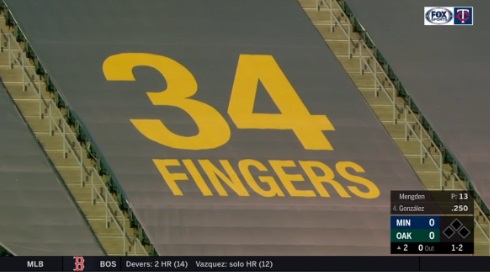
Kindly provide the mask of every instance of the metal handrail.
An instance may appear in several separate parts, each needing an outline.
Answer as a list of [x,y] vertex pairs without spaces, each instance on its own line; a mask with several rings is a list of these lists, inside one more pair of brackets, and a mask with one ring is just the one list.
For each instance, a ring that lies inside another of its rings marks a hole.
[[[118,202],[114,199],[113,195],[109,192],[100,176],[95,168],[91,167],[90,171],[91,187],[91,195],[92,203],[95,204],[96,199],[94,196],[94,191],[98,198],[99,199],[103,199],[106,207],[106,214],[105,212],[106,219],[106,223],[108,223],[108,211],[112,219],[116,224],[120,231],[124,233],[127,239],[130,243],[130,245],[133,249],[133,254],[136,254],[136,244],[140,247],[141,251],[148,255],[145,249],[142,244],[138,242],[139,240],[135,237],[131,237],[127,234],[126,229],[126,223],[125,214],[118,207]],[[96,177],[103,191],[104,196],[98,191],[96,186],[94,182],[94,177]],[[126,249],[126,241],[127,240],[123,239],[123,248]],[[117,208],[114,212],[111,208],[110,209],[110,204]],[[117,219],[118,215],[122,217],[122,224]],[[117,214],[120,213],[120,215]]]
[[[396,75],[389,65],[387,65],[386,61],[377,48],[365,29],[356,18],[347,3],[343,0],[336,0],[338,5],[344,12],[353,22],[355,28],[359,27],[360,29],[358,31],[366,44],[368,44],[370,48],[372,48],[376,57],[379,62],[385,64],[382,69],[391,77],[396,81],[399,92],[402,92],[409,104],[411,108],[418,111],[417,107],[413,101],[410,96],[406,91]],[[457,158],[438,138],[437,134],[432,135],[433,131],[431,125],[427,122],[427,126],[431,133],[431,138],[435,140],[442,149],[444,149],[444,157],[453,164],[453,169],[458,172],[456,173],[460,176],[467,180],[471,185],[471,181],[468,174],[462,166],[462,165]],[[482,199],[476,191],[470,186],[469,190],[480,202],[482,209],[484,209],[484,214],[490,219],[490,210],[488,205],[484,203]],[[426,118],[423,115],[420,116],[424,119]]]
[[[89,183],[91,187],[92,205],[96,203],[93,193],[96,192],[98,199],[104,200],[106,219],[105,217],[106,228],[109,228],[109,221],[115,222],[117,227],[123,238],[123,252],[127,254],[126,245],[126,239],[129,241],[135,252],[136,249],[135,242],[127,233],[125,227],[125,217],[123,212],[119,209],[114,212],[109,208],[109,204],[113,204],[117,208],[118,204],[114,199],[111,192],[107,188],[101,177],[97,173],[93,167],[87,169],[83,162],[83,146],[77,141],[73,141],[73,147],[66,134],[66,129],[68,125],[65,119],[61,118],[63,121],[61,126],[51,121],[53,120],[51,111],[54,107],[60,115],[61,113],[52,100],[50,100],[49,110],[50,124],[50,131],[52,131],[52,124],[54,124],[54,128],[58,131],[63,133],[63,144],[64,154],[66,154],[65,148],[66,143],[79,164],[81,169],[80,186],[82,187],[87,184],[83,182],[84,173],[91,177],[91,183]],[[96,176],[101,186],[104,196],[99,193],[94,183],[94,176]],[[123,221],[121,224],[117,218],[119,212]],[[80,148],[80,152],[78,155],[75,149]],[[110,220],[108,219],[110,214]]]
[[[421,160],[422,160],[426,153],[439,171],[440,181],[440,188],[445,189],[442,182],[443,168],[443,154],[439,147],[433,140],[431,136],[424,127],[417,116],[405,102],[404,108],[405,120],[405,136],[408,141],[408,128],[414,134],[417,141],[419,142],[421,150]],[[362,39],[359,40],[360,58],[360,73],[362,74],[364,66],[369,68],[375,79],[375,95],[376,93],[376,84],[379,84],[391,103],[392,103],[394,108],[393,119],[396,122],[396,100],[394,85],[388,77],[387,78],[393,89],[393,97],[392,99],[384,86],[377,77],[377,73],[373,70],[369,63],[364,60],[362,56],[362,49],[364,46],[368,47]],[[489,244],[489,253],[490,251],[490,221],[486,214],[479,205],[474,205],[479,213],[483,215],[484,221],[486,221],[488,228],[488,233],[486,233],[484,228],[478,220],[474,218],[477,227],[481,230]],[[330,9],[331,19],[334,17],[335,21],[340,25],[342,30],[348,39],[348,48],[349,52],[347,56],[351,57],[350,45],[353,40],[351,39],[350,32],[348,33],[344,30],[342,25],[336,17],[333,16],[333,10],[332,0],[330,1],[331,5],[327,5],[325,0],[317,0],[317,7],[320,11],[319,1],[320,1]],[[440,154],[438,163],[428,148],[424,144],[424,140],[428,140],[431,146],[433,146],[436,150],[435,154]],[[456,173],[452,173],[452,177],[461,184],[463,188],[469,189],[467,185],[462,181]],[[412,126],[407,117],[408,112],[415,121]],[[371,51],[367,50],[371,56],[369,57],[375,60],[375,68],[378,62]],[[341,11],[343,16],[347,17],[344,10],[340,6],[337,0],[335,0]],[[417,124],[419,126],[420,134],[420,139],[414,128]],[[349,22],[349,31],[352,26],[352,22]],[[425,139],[423,137],[423,132],[427,135]],[[454,182],[453,183],[452,189],[455,189]],[[331,26],[333,29],[333,25],[331,22]]]
[[[83,178],[85,173],[90,175],[92,179],[91,185],[92,197],[92,204],[95,204],[93,193],[95,191],[99,199],[103,199],[106,209],[106,228],[109,228],[109,215],[111,221],[114,222],[123,239],[123,249],[124,255],[128,253],[126,246],[127,239],[136,254],[136,243],[140,246],[143,252],[147,255],[146,251],[139,241],[135,237],[131,237],[127,234],[125,225],[126,225],[124,213],[119,209],[118,204],[115,200],[100,176],[94,168],[86,169],[83,160],[83,146],[75,139],[72,143],[66,134],[67,129],[71,130],[69,125],[56,105],[53,100],[44,98],[41,93],[41,79],[38,80],[38,84],[35,84],[33,77],[29,73],[25,64],[25,58],[24,54],[20,53],[20,60],[13,54],[11,49],[12,43],[12,38],[15,42],[15,37],[10,33],[6,33],[0,29],[1,36],[7,40],[9,51],[9,67],[11,68],[16,64],[22,68],[22,84],[23,88],[27,88],[30,83],[35,91],[39,104],[39,118],[45,118],[42,113],[42,102],[48,110],[49,126],[49,131],[52,136],[56,132],[61,133],[63,141],[63,152],[65,159],[69,151],[74,156],[80,168],[80,178],[81,186],[84,186]],[[102,188],[104,192],[104,198],[98,191],[92,180],[95,175],[100,182]],[[115,213],[110,209],[108,199],[117,208]],[[57,120],[53,116],[53,108],[55,109],[56,115],[61,117]],[[119,212],[122,216],[122,224],[117,218]],[[19,44],[15,43],[18,47],[19,51],[15,52],[23,52]],[[62,122],[57,124],[58,120]],[[28,81],[24,81],[27,77]],[[80,149],[78,153],[76,149]]]
[[[56,93],[57,103],[62,104],[67,110],[68,120],[75,122],[75,131],[77,138],[86,143],[87,150],[97,162],[97,168],[102,172],[106,173],[109,177],[108,183],[115,186],[115,190],[122,198],[119,202],[121,209],[128,208],[128,213],[132,213],[133,209],[124,190],[122,188],[120,183],[108,165],[100,150],[78,115],[75,112],[71,111],[68,103],[61,92],[59,92],[53,82],[53,79],[48,74],[42,63],[38,57],[34,49],[32,48],[28,38],[24,33],[4,0],[0,0],[0,8],[4,11],[4,15],[8,20],[8,24],[13,25],[17,34],[17,38],[23,41],[26,46],[25,51],[35,62],[36,73],[38,72],[44,75],[44,80],[48,86],[48,88],[53,90]],[[136,224],[142,238],[139,238],[141,243],[147,236],[145,230],[135,217],[130,221]],[[158,254],[151,244],[149,240],[146,240],[152,248],[151,254]]]
[[[359,40],[358,47],[359,45],[360,73],[362,74],[365,66],[372,73],[375,80],[375,94],[377,97],[377,87],[380,85],[381,89],[393,106],[393,122],[396,123],[398,119],[397,117],[397,113],[400,109],[396,103],[396,91],[395,87],[392,82],[388,78],[388,81],[391,86],[393,90],[391,97],[385,86],[381,82],[377,76],[376,66],[377,68],[377,61],[375,64],[373,69],[369,63],[365,60],[362,54],[362,47],[369,48],[363,42],[362,40]],[[420,126],[421,130],[420,139],[417,134],[409,123],[406,116],[407,110],[405,110],[405,130],[407,130],[407,126],[411,130],[417,139],[420,144],[421,152],[421,160],[423,160],[424,153],[428,154],[431,160],[438,169],[440,176],[440,186],[442,190],[442,153],[429,136],[427,139],[429,139],[440,155],[440,164],[437,163],[429,150],[425,146],[423,143],[423,136],[422,131],[426,132],[425,131],[419,121],[414,112],[405,105],[404,108],[407,109],[414,118],[416,123]],[[376,60],[373,54],[370,50],[365,50],[368,51],[368,58]],[[333,7],[332,5],[328,6],[324,0],[317,0],[317,6],[320,1],[324,3],[331,11]],[[352,40],[349,35],[348,40],[349,46]],[[347,16],[342,9],[341,10],[344,16]],[[336,22],[340,21],[335,17]],[[331,17],[333,17],[333,12],[331,12]],[[344,34],[349,34],[343,30]],[[404,135],[407,136],[407,131]],[[343,28],[342,24],[341,26],[342,30]],[[347,28],[350,29],[351,27]]]
[[[359,53],[361,70],[360,71],[361,75],[364,69],[362,69],[363,65],[369,68],[370,72],[373,73],[375,80],[375,92],[377,96],[377,85],[380,86],[387,97],[393,105],[393,122],[396,123],[397,119],[397,115],[396,111],[401,109],[397,107],[395,99],[396,97],[396,90],[390,80],[389,81],[393,88],[393,92],[392,96],[389,95],[387,90],[378,78],[377,79],[376,64],[374,70],[374,71],[367,61],[363,58],[362,53],[362,47],[366,46],[362,42],[360,39],[357,44],[359,47],[360,52]],[[355,45],[356,44],[352,38],[351,40],[351,22],[349,22],[349,26],[346,31],[338,18],[334,16],[333,9],[333,0],[330,0],[330,5],[327,4],[326,0],[316,0],[317,10],[320,10],[320,7],[323,3],[330,11],[330,20],[331,32],[333,32],[333,24],[332,19],[334,19],[348,39],[348,52],[347,54],[351,59],[352,57],[351,43]],[[371,52],[367,49],[370,58],[374,58],[375,59]],[[343,15],[347,18],[347,17],[342,9],[340,9]]]
[[[423,160],[423,156],[427,154],[438,170],[440,178],[440,187],[442,190],[442,172],[443,166],[442,157],[442,153],[435,143],[434,143],[429,134],[427,138],[430,142],[435,148],[438,154],[440,155],[439,164],[433,156],[431,152],[425,146],[423,142],[423,133],[427,133],[413,111],[405,104],[403,108],[405,109],[405,136],[408,141],[407,134],[407,128],[414,134],[416,138],[420,145],[421,153],[421,160]],[[377,76],[377,70],[376,72],[377,63],[376,59],[373,54],[370,50],[366,50],[368,53],[368,58],[375,60],[374,69],[371,66],[364,58],[362,54],[362,48],[368,48],[361,39],[358,44],[359,47],[360,73],[361,75],[366,66],[373,75],[375,86],[375,96],[377,96],[377,90],[379,85],[393,107],[393,121],[396,125],[397,119],[397,113],[400,109],[396,103],[396,89],[392,82],[387,78],[389,83],[393,89],[391,96],[388,91],[380,80]],[[420,129],[420,139],[415,131],[408,121],[407,116],[407,110],[415,121],[415,125],[419,125]],[[342,13],[346,16],[348,16],[345,14],[342,9]]]
[[[136,253],[136,244],[140,245],[142,252],[146,252],[143,246],[135,240],[137,239],[129,236],[126,231],[125,215],[118,207],[118,202],[113,197],[112,193],[107,188],[106,184],[96,170],[92,167],[86,167],[83,163],[83,146],[77,141],[73,142],[75,146],[72,146],[66,136],[66,130],[67,122],[62,118],[63,122],[61,127],[54,123],[55,127],[58,131],[63,131],[65,136],[63,137],[65,145],[66,141],[74,155],[78,155],[74,148],[80,148],[80,153],[78,157],[81,169],[81,182],[80,186],[82,187],[87,184],[83,180],[83,172],[92,178],[90,183],[91,189],[91,199],[92,205],[95,205],[97,199],[102,200],[105,207],[105,218],[106,228],[109,228],[109,221],[114,222],[119,231],[122,235],[123,241],[123,252],[127,255],[126,244],[126,240],[130,241],[130,245],[133,249],[133,253]],[[103,193],[99,193],[95,184],[94,183],[94,176],[100,185],[99,189],[103,189]],[[50,114],[48,115],[52,118],[51,111],[52,107],[58,109],[52,100],[49,108]],[[114,212],[110,207],[111,203],[116,208]],[[118,216],[121,216],[123,222],[119,222]],[[95,191],[97,198],[93,196]],[[51,119],[50,120],[50,126],[51,124]]]
[[[360,72],[362,76],[364,69],[364,67],[368,67],[374,78],[375,88],[375,96],[377,96],[377,87],[380,86],[382,90],[392,104],[393,121],[395,125],[398,119],[397,117],[397,113],[400,109],[396,103],[396,89],[391,81],[388,80],[393,90],[391,96],[384,86],[384,84],[378,79],[377,74],[376,68],[378,64],[376,62],[374,66],[374,70],[370,65],[364,58],[362,54],[362,49],[365,45],[367,49],[367,46],[360,39],[358,45],[359,46]],[[370,56],[367,56],[372,59],[375,59],[371,52],[368,50],[366,50]]]
[[[427,133],[413,111],[405,104],[404,108],[405,128],[405,137],[408,142],[409,137],[409,133],[408,133],[407,129],[409,129],[419,143],[421,152],[420,151],[420,155],[421,163],[423,163],[424,156],[428,156],[433,163],[436,167],[439,173],[439,189],[442,190],[443,188],[443,155],[441,151],[429,136],[425,137],[435,146],[436,154],[439,154],[439,161],[437,162],[428,148],[424,144],[423,132]],[[410,125],[408,122],[408,116],[408,112],[415,120],[414,126]],[[420,139],[419,136],[413,127],[419,125],[418,126],[420,133]]]
[[333,8],[333,4],[334,0],[330,0],[330,5],[328,5],[326,0],[316,0],[316,2],[317,10],[320,11],[320,6],[321,8],[322,4],[326,6],[330,11],[330,20],[331,32],[333,32],[334,25],[332,19],[334,19],[336,23],[340,26],[340,28],[343,32],[348,38],[348,46],[347,55],[352,59],[351,41],[354,45],[352,38],[351,40],[351,29],[350,27],[345,30],[342,24],[339,19],[335,16],[334,17]]
[[[2,39],[7,42],[9,62],[8,67],[12,68],[15,63],[22,68],[23,73],[22,76],[22,84],[23,88],[27,88],[25,80],[26,75],[30,80],[30,81],[26,83],[31,83],[34,88],[36,89],[39,101],[39,117],[43,117],[41,111],[42,107],[41,102],[44,102],[45,106],[48,107],[48,103],[43,97],[39,98],[40,94],[40,88],[38,89],[32,81],[33,81],[29,76],[25,69],[26,65],[25,65],[22,53],[22,49],[20,47],[14,52],[19,52],[20,60],[12,53],[14,49],[10,48],[12,43],[11,40],[15,40],[14,36],[10,33],[6,33],[0,28],[0,44],[2,43]],[[2,44],[2,51],[4,50]]]

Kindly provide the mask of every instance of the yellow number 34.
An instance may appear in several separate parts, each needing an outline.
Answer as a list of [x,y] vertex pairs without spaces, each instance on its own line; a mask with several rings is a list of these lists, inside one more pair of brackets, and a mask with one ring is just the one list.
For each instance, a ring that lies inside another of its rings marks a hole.
[[[306,150],[334,150],[322,131],[334,130],[333,126],[325,115],[311,115],[273,57],[269,55],[240,55],[228,109],[228,113],[238,129],[265,129],[292,130]],[[155,68],[167,81],[167,89],[159,92],[147,92],[148,97],[154,105],[179,107],[192,117],[198,128],[198,134],[191,136],[184,136],[176,134],[169,130],[161,120],[155,119],[134,119],[130,120],[137,130],[149,139],[163,145],[178,149],[196,150],[211,149],[219,147],[227,143],[231,137],[230,127],[223,116],[212,106],[191,98],[198,91],[198,85],[192,73],[185,67],[176,61],[165,56],[142,53],[123,53],[108,57],[103,64],[103,72],[107,81],[135,81],[133,69],[141,66]],[[281,113],[254,113],[253,109],[259,81],[261,82],[278,108]]]

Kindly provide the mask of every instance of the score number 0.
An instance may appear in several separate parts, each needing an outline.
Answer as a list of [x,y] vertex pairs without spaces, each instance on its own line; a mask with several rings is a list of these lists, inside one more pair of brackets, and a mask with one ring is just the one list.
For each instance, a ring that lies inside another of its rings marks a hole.
[[[430,240],[434,240],[435,238],[435,233],[434,231],[430,231],[429,234],[429,238]],[[429,225],[430,227],[434,227],[435,226],[435,222],[434,218],[430,218],[429,221]],[[419,251],[423,251],[424,249],[424,247],[421,243],[418,247]]]
[[[434,218],[430,218],[428,223],[429,223],[430,228],[435,226],[435,222]],[[429,234],[429,238],[430,240],[434,240],[435,238],[435,233],[434,231],[430,231]],[[419,244],[418,246],[418,250],[420,251],[424,251],[424,246],[423,244]],[[406,243],[404,246],[404,251],[408,251],[408,246]]]

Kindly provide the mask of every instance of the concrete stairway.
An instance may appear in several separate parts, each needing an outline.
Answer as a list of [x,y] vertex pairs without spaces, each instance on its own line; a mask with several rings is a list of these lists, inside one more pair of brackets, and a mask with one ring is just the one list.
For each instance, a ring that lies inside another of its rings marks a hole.
[[66,124],[63,109],[58,109],[53,102],[53,94],[47,91],[45,82],[35,72],[35,68],[25,56],[23,43],[17,43],[13,37],[11,28],[5,24],[5,18],[2,14],[0,18],[0,46],[0,77],[8,92],[35,136],[42,146],[46,154],[64,181],[68,190],[85,216],[94,233],[107,255],[149,255],[136,237],[136,231],[130,226],[129,219],[120,209],[112,194],[108,191],[105,182],[93,169],[94,163],[90,160],[85,148],[78,142],[73,128]]
[[[362,41],[359,33],[354,32],[350,23],[343,13],[337,1],[326,0],[326,5],[317,6],[317,0],[299,0],[301,5],[326,42],[384,126],[400,150],[404,155],[424,185],[429,190],[463,190],[467,186],[462,182],[458,182],[451,165],[442,163],[441,154],[430,139],[429,134],[420,125],[418,115],[410,112],[403,98],[397,95],[393,84],[373,55],[372,51]],[[475,235],[475,255],[490,255],[490,247],[488,237],[490,237],[490,226],[486,217],[476,203],[475,204]]]

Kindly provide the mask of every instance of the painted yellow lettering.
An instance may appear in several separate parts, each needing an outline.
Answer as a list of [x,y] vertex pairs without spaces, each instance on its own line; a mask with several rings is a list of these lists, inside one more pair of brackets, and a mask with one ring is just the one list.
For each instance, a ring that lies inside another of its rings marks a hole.
[[[333,150],[332,146],[325,136],[323,131],[334,130],[333,126],[326,115],[312,115],[308,110],[279,66],[272,55],[240,55],[229,105],[228,112],[234,122],[239,129],[265,129],[292,130],[305,149],[312,150]],[[256,97],[259,80],[261,82],[278,108],[280,113],[271,114],[269,113],[253,113],[253,109]]]
[[243,177],[250,187],[258,194],[264,197],[284,196],[284,194],[272,176],[258,176],[259,182],[267,184],[270,189],[266,190],[260,187],[254,177],[250,171],[250,167],[254,167],[261,172],[266,172],[267,168],[260,162],[255,160],[249,159],[245,159],[240,161],[238,165]]
[[189,159],[184,159],[186,160],[182,160],[183,164],[186,168],[194,181],[204,196],[213,196],[212,192],[205,182],[194,163]]
[[[330,195],[325,188],[323,184],[326,183],[330,184],[337,192],[341,197],[345,198],[349,198],[351,197],[348,193],[340,183],[334,180],[335,175],[332,169],[325,164],[319,161],[300,161],[299,163],[311,181],[318,192],[322,197],[330,197]],[[321,170],[322,174],[318,175],[315,171],[315,169]]]
[[220,181],[221,180],[239,196],[249,196],[248,192],[242,183],[237,174],[227,160],[220,160],[221,165],[227,174],[224,173],[208,160],[199,160],[199,163],[210,180],[211,182],[218,192],[220,196],[228,196],[227,192],[222,185]]
[[337,162],[336,167],[338,173],[345,179],[350,181],[364,186],[368,189],[367,192],[363,192],[356,186],[347,186],[348,189],[354,194],[361,198],[368,199],[374,199],[380,197],[380,191],[376,184],[369,180],[363,177],[353,175],[346,171],[349,167],[358,173],[365,173],[365,170],[358,164],[351,161],[340,161],[342,162]]
[[175,159],[154,159],[153,161],[165,181],[175,196],[183,196],[183,194],[176,182],[177,181],[183,181],[188,180],[187,174],[183,173],[171,173],[168,169],[168,167],[175,166],[180,166],[180,162]]
[[293,182],[304,182],[304,178],[299,174],[287,174],[283,168],[287,168],[296,167],[294,161],[290,160],[269,160],[270,164],[276,173],[282,183],[291,196],[298,197],[315,197],[316,195],[313,190],[299,190],[295,188]]
[[106,59],[103,65],[103,73],[108,81],[136,81],[132,70],[137,67],[149,67],[153,68],[161,74],[165,79],[167,83],[167,89],[159,92],[148,92],[147,94],[152,103],[159,106],[170,106],[180,108],[190,115],[198,127],[198,134],[191,136],[186,136],[178,135],[169,130],[161,120],[157,119],[131,119],[131,121],[138,131],[143,134],[147,138],[160,144],[174,148],[193,150],[212,149],[223,145],[228,142],[231,136],[230,129],[226,121],[218,111],[209,105],[190,98],[198,91],[198,85],[193,75],[181,64],[167,57],[158,55],[142,53],[124,53],[115,55]]

